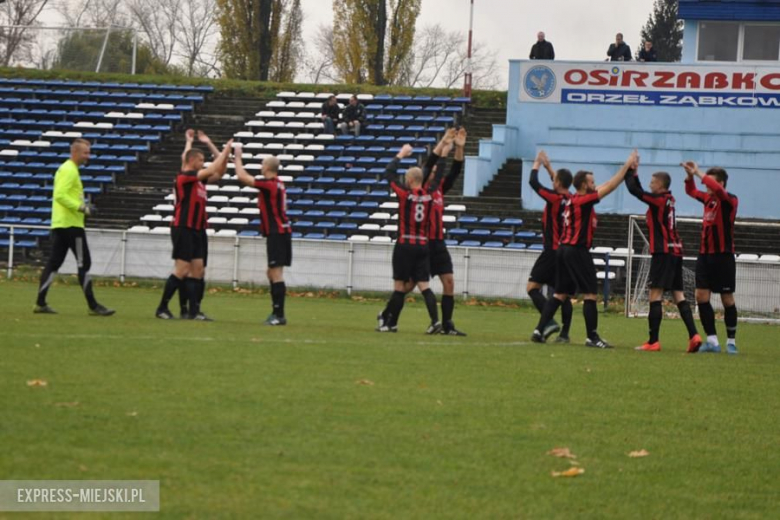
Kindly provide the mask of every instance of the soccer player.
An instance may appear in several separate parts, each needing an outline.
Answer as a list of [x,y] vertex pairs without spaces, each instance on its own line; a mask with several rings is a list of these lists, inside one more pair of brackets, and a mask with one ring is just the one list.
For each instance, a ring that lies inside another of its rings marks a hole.
[[[530,174],[529,184],[536,193],[547,202],[542,217],[543,251],[534,264],[527,285],[527,292],[537,310],[542,313],[546,304],[547,300],[541,291],[544,285],[554,287],[556,279],[556,252],[559,247],[563,223],[563,210],[571,195],[569,189],[572,182],[572,173],[567,169],[554,170],[546,153],[542,149],[537,155]],[[560,332],[555,343],[570,343],[569,334],[573,311],[571,301],[567,298],[561,303],[561,310],[563,325],[562,329],[553,319],[542,329],[542,336],[546,341],[554,332]],[[553,183],[553,190],[542,186],[538,179],[539,169],[543,164]]]
[[[438,187],[432,194],[432,205],[430,221],[428,232],[428,243],[430,259],[430,275],[439,276],[443,289],[443,294],[441,299],[442,319],[442,334],[454,336],[467,336],[457,329],[452,318],[454,311],[454,281],[452,260],[444,238],[444,225],[443,221],[444,203],[444,195],[451,189],[462,170],[465,156],[465,148],[467,133],[462,127],[453,137],[455,152],[451,170],[441,180]],[[442,139],[429,156],[423,171],[423,175],[426,179],[425,189],[429,188],[435,177],[437,168],[445,168],[446,156],[441,155],[445,148],[445,139]],[[407,281],[404,288],[406,293],[411,292],[415,286],[414,281]],[[387,308],[378,315],[378,327],[385,325],[383,316],[387,313]]]
[[85,199],[79,169],[90,159],[90,143],[82,139],[77,139],[72,142],[70,149],[70,158],[59,167],[54,178],[51,224],[52,249],[49,259],[41,275],[36,305],[33,312],[43,314],[56,314],[55,310],[48,306],[46,299],[48,291],[69,250],[73,251],[77,264],[78,280],[88,303],[89,313],[96,316],[112,316],[116,311],[107,308],[97,302],[94,295],[90,276],[91,258],[85,232],[85,218],[94,212],[94,208]]
[[617,173],[605,183],[596,187],[593,172],[581,171],[576,174],[573,181],[576,192],[565,204],[564,215],[564,228],[559,249],[556,254],[556,284],[554,297],[547,301],[531,340],[538,343],[544,343],[543,331],[563,302],[577,292],[583,296],[583,311],[587,335],[586,346],[605,349],[612,347],[598,335],[597,289],[597,279],[595,266],[590,251],[597,220],[594,206],[619,186],[630,166],[634,164],[638,156],[637,152],[633,151],[625,163]]
[[246,171],[243,165],[240,149],[237,149],[234,160],[237,178],[241,184],[259,189],[258,204],[261,214],[261,232],[266,237],[267,259],[268,266],[267,275],[269,281],[272,300],[272,312],[265,321],[264,325],[275,326],[286,326],[285,307],[286,286],[284,281],[283,272],[285,266],[292,266],[292,227],[286,213],[287,209],[286,189],[283,183],[278,177],[280,162],[276,156],[266,157],[262,163],[262,179],[257,179]]
[[626,174],[625,182],[629,192],[648,206],[646,217],[650,244],[649,248],[652,256],[649,280],[649,294],[650,308],[648,317],[649,327],[649,340],[635,349],[642,351],[660,351],[659,330],[663,317],[662,298],[665,291],[670,290],[688,331],[689,339],[687,352],[696,352],[702,344],[702,340],[697,331],[690,304],[685,300],[682,265],[683,249],[676,223],[675,199],[670,190],[671,178],[667,172],[657,172],[652,175],[649,193],[642,188],[637,172],[639,165],[638,160]]
[[[397,195],[399,204],[398,237],[393,252],[393,267],[394,291],[385,309],[380,315],[376,332],[397,332],[397,323],[404,304],[407,282],[411,281],[422,292],[431,321],[426,334],[436,334],[442,331],[442,325],[438,318],[438,312],[436,298],[429,285],[430,271],[430,253],[428,245],[428,233],[433,201],[432,194],[440,184],[444,171],[443,163],[436,168],[435,176],[427,188],[423,187],[423,171],[417,167],[408,169],[405,176],[405,186],[399,185],[397,171],[400,160],[410,156],[413,152],[412,145],[403,145],[396,157],[386,166],[385,177],[391,188]],[[441,153],[441,157],[446,157],[451,152],[454,129],[447,132],[445,137],[446,143]]]
[[[175,201],[174,218],[171,224],[172,257],[175,261],[173,272],[166,281],[162,297],[155,314],[159,319],[174,319],[167,305],[176,291],[185,291],[189,301],[188,318],[200,321],[213,321],[201,311],[200,306],[204,290],[203,276],[207,261],[208,250],[206,229],[207,225],[207,193],[205,184],[218,182],[225,173],[232,144],[231,139],[219,155],[208,167],[204,167],[204,154],[198,149],[189,149],[184,155],[184,164],[182,170],[176,177],[174,187]],[[191,145],[192,134],[187,135]]]
[[[213,143],[206,133],[200,130],[196,131],[188,129],[185,134],[185,148],[181,157],[181,166],[180,171],[185,171],[185,157],[187,153],[191,148],[195,139],[207,146],[212,155],[212,159],[216,159],[220,155],[220,151]],[[188,295],[186,290],[178,290],[180,306],[180,319],[189,319],[188,300]],[[199,289],[199,304],[202,299],[205,292],[205,285]],[[205,278],[205,270],[204,272],[204,280]],[[186,285],[186,280],[183,285]]]
[[[738,353],[736,345],[736,336],[738,316],[734,295],[736,283],[736,273],[734,237],[734,226],[738,205],[738,197],[726,191],[728,175],[723,168],[710,168],[704,175],[695,162],[689,161],[682,164],[687,174],[685,182],[686,193],[704,204],[704,216],[702,225],[701,244],[696,265],[696,297],[701,321],[708,339],[698,352],[719,353],[721,349],[717,336],[714,312],[710,302],[711,292],[720,293],[724,311],[724,317],[727,333],[727,352],[734,355]],[[696,190],[694,176],[699,177],[706,188],[707,192]]]

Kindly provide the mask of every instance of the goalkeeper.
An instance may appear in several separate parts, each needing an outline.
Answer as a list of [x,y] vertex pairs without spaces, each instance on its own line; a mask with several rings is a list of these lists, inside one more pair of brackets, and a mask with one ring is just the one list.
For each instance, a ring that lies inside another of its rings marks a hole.
[[71,157],[60,166],[55,175],[54,180],[51,225],[52,248],[50,257],[42,273],[34,312],[44,314],[57,314],[47,303],[46,296],[57,272],[63,264],[69,250],[73,251],[76,259],[79,282],[87,301],[91,315],[102,316],[111,316],[115,311],[107,308],[97,302],[94,295],[90,275],[91,259],[85,232],[85,218],[94,212],[94,208],[84,200],[84,192],[78,168],[86,163],[90,156],[90,142],[77,138],[70,146]]

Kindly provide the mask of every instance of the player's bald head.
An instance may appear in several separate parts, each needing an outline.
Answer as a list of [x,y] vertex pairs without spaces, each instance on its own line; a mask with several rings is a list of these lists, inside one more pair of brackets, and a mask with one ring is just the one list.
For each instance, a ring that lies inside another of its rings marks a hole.
[[407,186],[414,187],[419,187],[422,183],[423,178],[423,174],[422,170],[418,167],[414,167],[409,169],[408,169],[405,175]]
[[274,175],[278,175],[279,170],[280,166],[280,160],[275,156],[270,156],[263,159],[262,166],[263,175],[268,177],[268,174]]

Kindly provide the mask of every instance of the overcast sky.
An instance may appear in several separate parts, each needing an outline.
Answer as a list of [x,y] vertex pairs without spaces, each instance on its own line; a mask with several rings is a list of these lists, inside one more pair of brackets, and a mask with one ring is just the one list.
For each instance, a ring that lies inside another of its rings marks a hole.
[[[556,59],[581,60],[602,60],[606,58],[606,50],[617,32],[624,33],[626,41],[634,51],[640,43],[640,31],[652,10],[653,0],[474,0],[474,38],[497,50],[505,89],[509,59],[527,58],[539,30],[544,31],[555,47]],[[422,11],[417,24],[434,24],[438,22],[450,29],[468,30],[470,0],[422,0]],[[305,33],[323,23],[333,23],[332,0],[300,0],[305,16]]]

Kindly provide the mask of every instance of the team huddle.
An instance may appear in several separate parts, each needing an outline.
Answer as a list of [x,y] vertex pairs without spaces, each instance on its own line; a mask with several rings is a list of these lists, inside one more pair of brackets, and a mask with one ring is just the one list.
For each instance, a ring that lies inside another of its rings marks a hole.
[[[736,267],[734,253],[734,225],[738,203],[737,197],[726,191],[728,173],[721,168],[711,168],[704,174],[693,161],[681,164],[687,175],[685,182],[686,193],[702,203],[705,207],[699,254],[696,264],[696,298],[703,328],[707,336],[705,343],[698,333],[690,304],[685,299],[683,281],[683,250],[676,223],[675,199],[670,190],[671,176],[665,172],[653,173],[649,192],[643,189],[638,177],[639,155],[634,150],[622,167],[609,181],[596,188],[592,172],[580,171],[574,177],[566,168],[555,171],[543,150],[536,157],[530,177],[530,185],[546,202],[543,218],[544,249],[532,270],[528,285],[528,293],[541,315],[531,338],[532,342],[543,343],[555,332],[559,332],[556,342],[568,343],[572,312],[570,297],[579,293],[583,299],[583,312],[586,328],[586,347],[611,348],[598,334],[598,315],[596,307],[597,274],[590,250],[597,221],[594,206],[624,181],[629,192],[648,206],[646,217],[649,234],[651,259],[649,282],[649,339],[636,350],[647,351],[660,351],[659,331],[663,316],[662,298],[665,291],[671,291],[689,335],[687,352],[720,352],[715,323],[715,316],[710,300],[712,292],[721,294],[727,333],[727,353],[736,354],[737,311],[734,296],[736,281]],[[543,187],[537,179],[541,165],[547,170],[553,183],[553,189]],[[548,300],[540,293],[543,285],[554,287],[554,296]],[[552,319],[560,306],[562,317],[562,327]],[[707,191],[697,190],[694,177],[700,178]],[[576,191],[573,195],[569,190],[572,183]]]
[[[711,168],[704,174],[693,161],[683,163],[686,193],[704,205],[701,243],[695,269],[696,300],[706,341],[698,334],[691,306],[685,299],[683,281],[683,248],[676,226],[675,199],[670,190],[671,176],[665,172],[653,173],[648,192],[642,187],[637,174],[640,162],[638,153],[634,150],[617,173],[602,185],[596,187],[593,172],[581,171],[574,175],[567,169],[554,170],[547,155],[541,150],[534,161],[529,183],[546,202],[542,217],[543,249],[530,274],[526,291],[541,315],[530,340],[542,344],[557,332],[556,342],[568,344],[573,312],[571,298],[576,294],[582,295],[587,347],[611,348],[598,334],[597,273],[590,251],[597,223],[595,205],[625,182],[628,191],[648,206],[646,218],[652,257],[649,280],[649,339],[637,350],[660,351],[659,331],[663,316],[662,298],[665,291],[671,291],[688,333],[688,352],[720,352],[710,294],[720,293],[727,333],[727,353],[736,354],[737,311],[734,296],[736,281],[734,226],[739,199],[725,190],[729,176],[723,168]],[[257,191],[261,233],[265,236],[272,311],[264,323],[273,326],[286,325],[284,267],[292,265],[292,226],[287,216],[286,186],[279,177],[280,163],[276,156],[265,157],[259,178],[248,173],[242,161],[241,145],[230,140],[220,151],[204,133],[188,130],[180,170],[174,181],[174,212],[171,224],[173,271],[166,281],[155,315],[161,319],[174,319],[168,304],[178,291],[182,319],[212,321],[201,309],[208,252],[206,184],[222,181],[232,156],[237,182]],[[385,308],[378,314],[376,332],[396,332],[407,293],[420,288],[431,322],[425,333],[464,336],[454,325],[454,290],[453,263],[445,242],[444,197],[463,170],[466,130],[449,128],[421,167],[411,167],[401,177],[398,172],[400,161],[413,155],[413,147],[405,144],[386,168],[383,176],[398,199],[398,232],[392,256],[393,292]],[[42,274],[34,313],[56,314],[46,302],[48,290],[69,249],[76,255],[79,280],[92,315],[109,316],[115,312],[96,302],[89,274],[90,260],[83,220],[95,211],[85,200],[78,169],[89,160],[90,143],[79,138],[71,145],[71,158],[58,169],[54,182],[52,221],[53,251]],[[440,321],[436,297],[430,287],[430,276],[439,276],[443,289]],[[196,139],[210,149],[214,159],[206,166],[204,152],[192,147]],[[542,165],[549,175],[553,188],[543,187],[538,178]],[[541,292],[545,285],[555,289],[548,300]],[[699,178],[707,191],[697,190],[695,176]],[[447,173],[448,156],[454,149],[451,167]],[[560,307],[562,324],[553,320]]]

